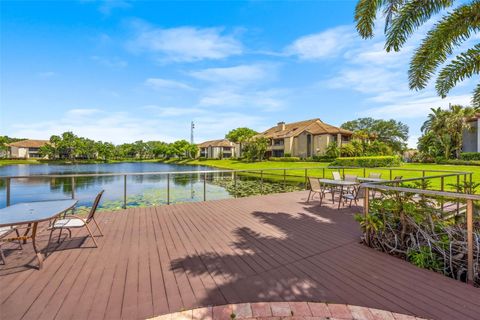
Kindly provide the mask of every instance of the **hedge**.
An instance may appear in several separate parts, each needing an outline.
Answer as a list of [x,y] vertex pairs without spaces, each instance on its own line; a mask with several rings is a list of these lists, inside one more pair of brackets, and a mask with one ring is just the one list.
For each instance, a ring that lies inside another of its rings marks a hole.
[[462,154],[461,152],[460,159],[463,160],[468,160],[466,161],[475,160],[480,160],[480,153],[478,152],[463,152]]
[[302,160],[298,157],[271,157],[267,160],[271,161],[288,162],[295,162],[300,161]]
[[437,160],[436,163],[440,164],[457,165],[477,166],[480,166],[480,161],[478,160],[470,160],[452,159],[448,160],[442,159],[441,160]]
[[342,157],[338,158],[329,165],[332,166],[339,166],[360,167],[395,167],[401,165],[400,157],[396,156],[371,156],[369,157]]

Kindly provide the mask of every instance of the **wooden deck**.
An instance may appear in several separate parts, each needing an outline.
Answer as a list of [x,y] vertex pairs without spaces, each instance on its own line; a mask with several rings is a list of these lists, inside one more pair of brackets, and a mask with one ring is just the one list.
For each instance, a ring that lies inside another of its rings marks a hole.
[[[337,210],[318,206],[318,202],[305,203],[306,191],[284,194],[146,208],[137,208],[111,213],[100,213],[99,217],[105,236],[99,239],[99,248],[92,248],[93,242],[85,237],[85,231],[77,231],[71,239],[66,239],[49,255],[40,271],[31,268],[37,264],[28,243],[23,251],[7,250],[8,265],[0,267],[0,319],[143,319],[158,315],[204,306],[263,301],[305,301],[343,303],[436,319],[480,319],[480,290],[427,270],[423,270],[403,261],[359,244],[359,229],[352,217],[354,209]],[[45,246],[49,234],[43,233],[39,244]]]

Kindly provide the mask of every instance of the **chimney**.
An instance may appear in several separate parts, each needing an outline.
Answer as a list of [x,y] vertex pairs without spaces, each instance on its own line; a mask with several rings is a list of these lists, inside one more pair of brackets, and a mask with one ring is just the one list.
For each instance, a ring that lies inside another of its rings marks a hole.
[[281,121],[283,122],[278,122],[277,127],[279,132],[280,131],[286,130],[285,129],[285,122]]

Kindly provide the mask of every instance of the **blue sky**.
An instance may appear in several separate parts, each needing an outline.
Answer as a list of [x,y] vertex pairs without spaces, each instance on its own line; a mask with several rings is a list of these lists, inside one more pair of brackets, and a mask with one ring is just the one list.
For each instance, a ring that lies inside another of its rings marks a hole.
[[334,126],[359,117],[392,118],[405,122],[410,126],[410,145],[414,146],[420,133],[419,129],[431,107],[447,107],[449,102],[468,105],[473,85],[471,81],[464,82],[446,99],[439,99],[431,86],[420,92],[409,92],[407,78],[408,61],[426,28],[410,40],[401,52],[388,54],[383,51],[382,25],[378,24],[377,36],[371,40],[361,40],[355,32],[353,21],[354,1],[249,2],[231,1],[227,2],[95,1],[2,1],[0,21],[0,134],[19,137],[44,138],[69,130],[89,138],[117,143],[139,140],[163,140],[190,139],[190,120],[196,123],[195,142],[223,137],[232,127],[247,126],[261,131],[280,121],[289,122],[317,117]]

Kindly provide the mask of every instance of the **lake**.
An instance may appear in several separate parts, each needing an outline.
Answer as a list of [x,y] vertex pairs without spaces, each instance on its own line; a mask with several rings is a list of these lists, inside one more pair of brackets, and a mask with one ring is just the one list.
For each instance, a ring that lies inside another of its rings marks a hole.
[[[123,173],[197,171],[204,170],[215,171],[214,168],[203,166],[181,165],[145,162],[124,162],[121,163],[87,164],[65,165],[50,164],[30,165],[14,165],[0,166],[0,176],[22,176],[56,174],[86,174]],[[72,194],[71,178],[40,178],[11,179],[11,204],[22,202],[63,199],[70,198]],[[81,206],[90,206],[95,195],[104,188],[105,192],[101,207],[109,209],[119,209],[123,204],[124,176],[99,176],[95,177],[75,177],[75,196]],[[167,180],[166,175],[136,175],[127,177],[127,206],[157,205],[167,203]],[[171,202],[203,201],[203,174],[181,174],[172,176],[169,181]],[[226,188],[214,183],[214,178],[221,173],[208,175],[206,187],[207,200],[218,199],[233,197]],[[6,194],[5,179],[0,179],[0,207],[6,207]]]

